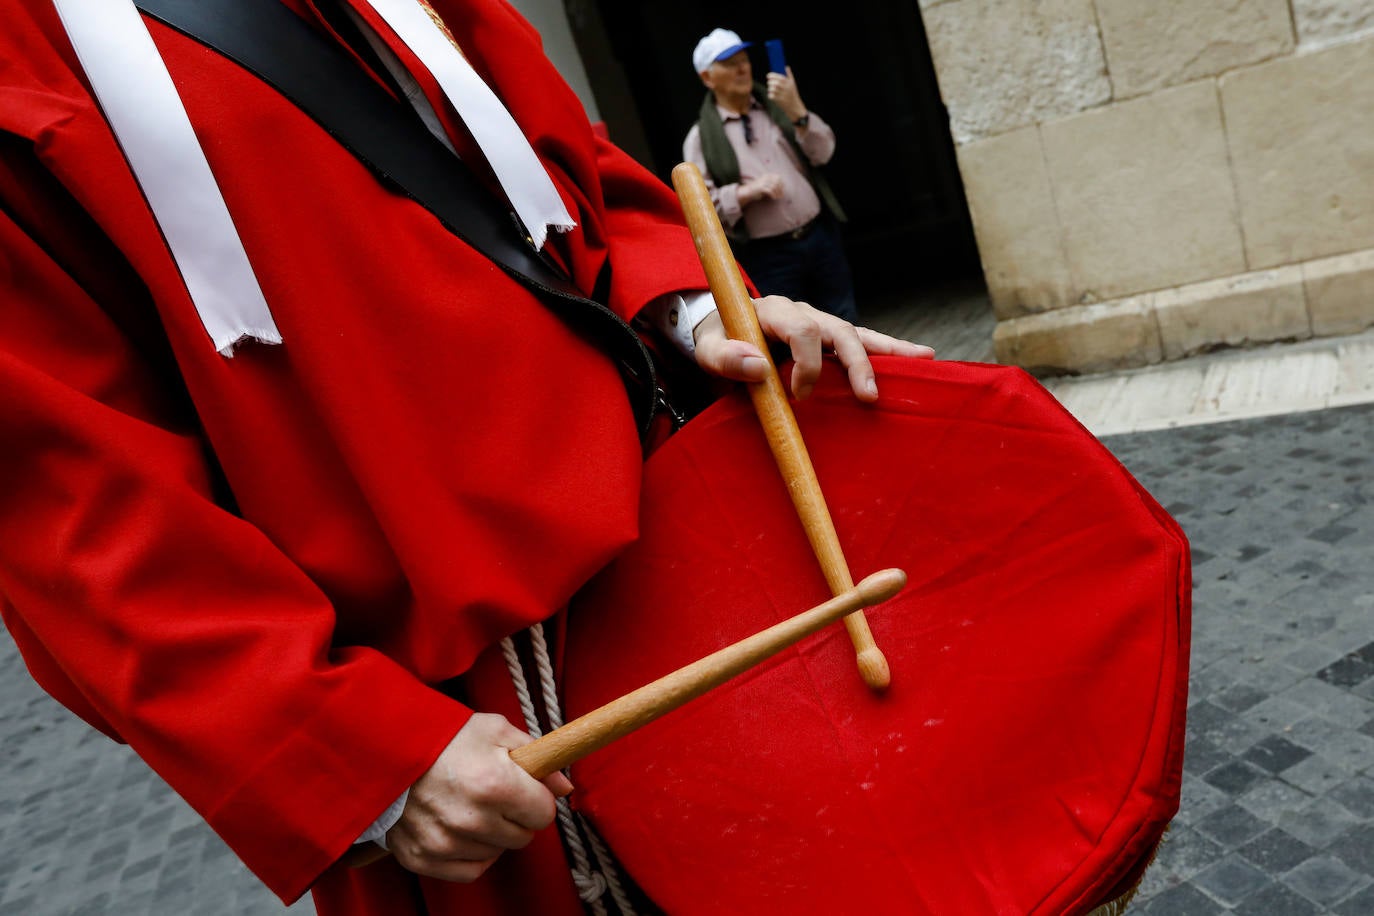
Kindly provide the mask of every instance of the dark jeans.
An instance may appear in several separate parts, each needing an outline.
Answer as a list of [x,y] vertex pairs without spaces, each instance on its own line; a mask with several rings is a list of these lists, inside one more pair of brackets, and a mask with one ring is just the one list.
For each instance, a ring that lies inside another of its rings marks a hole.
[[787,235],[749,241],[737,247],[735,256],[762,295],[779,295],[803,302],[852,322],[857,322],[857,310],[849,266],[844,253],[838,225],[832,217],[823,213],[802,238],[794,239]]

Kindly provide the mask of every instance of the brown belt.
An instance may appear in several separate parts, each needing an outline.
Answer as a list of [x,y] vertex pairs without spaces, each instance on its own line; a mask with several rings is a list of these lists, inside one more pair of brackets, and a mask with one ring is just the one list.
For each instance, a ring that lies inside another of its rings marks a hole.
[[756,244],[760,244],[790,240],[799,240],[804,238],[822,221],[819,216],[805,224],[779,234],[751,240]]
[[794,240],[798,240],[803,238],[811,232],[818,224],[820,220],[818,217],[803,225],[783,234],[785,236]]

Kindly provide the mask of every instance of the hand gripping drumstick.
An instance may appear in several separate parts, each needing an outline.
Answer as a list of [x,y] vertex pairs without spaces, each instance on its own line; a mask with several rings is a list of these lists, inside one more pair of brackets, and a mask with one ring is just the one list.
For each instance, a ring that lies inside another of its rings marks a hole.
[[[884,569],[864,578],[860,583],[820,605],[756,633],[612,701],[509,753],[514,763],[539,780],[676,709],[846,615],[891,598],[905,586],[906,574],[898,569]],[[344,857],[345,863],[356,868],[389,855],[382,847],[350,850]]]
[[[771,368],[764,381],[748,385],[751,398],[793,502],[833,595],[839,595],[854,585],[819,483],[750,299],[699,170],[694,164],[683,162],[673,169],[672,179],[728,336],[751,343],[761,352]],[[888,686],[892,675],[884,655],[877,646],[861,609],[843,619],[855,648],[861,677],[870,688],[880,691]]]

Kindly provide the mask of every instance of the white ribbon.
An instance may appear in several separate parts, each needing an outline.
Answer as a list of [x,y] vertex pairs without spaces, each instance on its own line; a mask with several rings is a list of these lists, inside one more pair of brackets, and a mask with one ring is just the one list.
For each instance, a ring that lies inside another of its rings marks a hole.
[[132,0],[53,0],[82,66],[164,236],[204,326],[218,352],[230,358],[236,345],[245,338],[280,345],[281,338],[223,199],[168,72]]
[[512,116],[417,0],[365,0],[383,19],[432,74],[478,144],[537,249],[543,247],[549,226],[563,232],[576,226],[548,174]]

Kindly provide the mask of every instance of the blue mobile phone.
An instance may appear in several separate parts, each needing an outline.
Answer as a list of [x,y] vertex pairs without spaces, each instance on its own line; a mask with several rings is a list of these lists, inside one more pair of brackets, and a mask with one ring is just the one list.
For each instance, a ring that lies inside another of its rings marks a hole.
[[782,42],[779,38],[766,41],[766,46],[770,72],[774,72],[785,75],[786,73],[786,65]]

